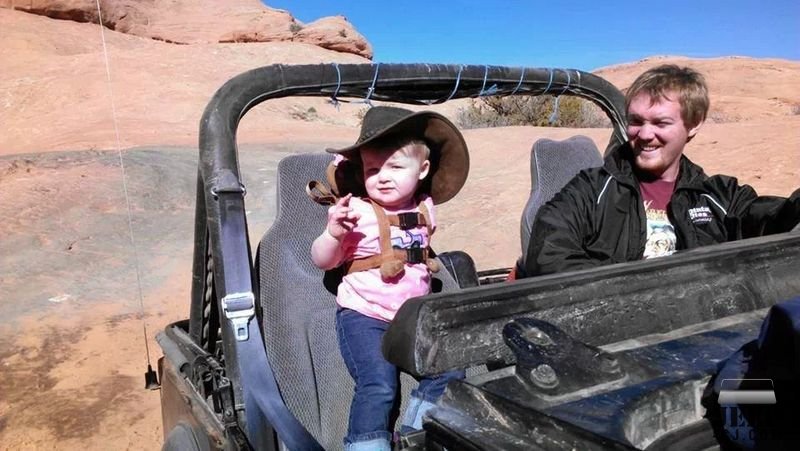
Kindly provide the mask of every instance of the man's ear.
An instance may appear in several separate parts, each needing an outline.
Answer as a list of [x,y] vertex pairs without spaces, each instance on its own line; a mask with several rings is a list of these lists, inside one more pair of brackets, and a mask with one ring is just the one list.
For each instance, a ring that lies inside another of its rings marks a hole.
[[696,125],[688,130],[687,141],[688,143],[691,139],[695,138],[694,137],[702,126],[704,122],[703,120]]
[[420,181],[425,179],[427,176],[430,170],[430,161],[427,159],[421,163],[419,179]]

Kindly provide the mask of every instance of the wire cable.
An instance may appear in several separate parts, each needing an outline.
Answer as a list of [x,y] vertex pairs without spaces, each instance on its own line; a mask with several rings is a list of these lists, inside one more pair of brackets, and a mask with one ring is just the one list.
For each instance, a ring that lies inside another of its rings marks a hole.
[[107,78],[107,82],[112,112],[112,119],[114,127],[116,142],[116,148],[122,175],[122,185],[126,204],[129,238],[133,253],[141,318],[142,317],[143,335],[146,353],[146,361],[149,370],[152,368],[148,341],[147,326],[145,316],[145,312],[141,279],[141,274],[138,255],[134,238],[132,222],[131,206],[127,184],[124,162],[122,154],[116,108],[114,98],[109,58],[104,33],[104,29],[100,1],[96,0],[97,9]]

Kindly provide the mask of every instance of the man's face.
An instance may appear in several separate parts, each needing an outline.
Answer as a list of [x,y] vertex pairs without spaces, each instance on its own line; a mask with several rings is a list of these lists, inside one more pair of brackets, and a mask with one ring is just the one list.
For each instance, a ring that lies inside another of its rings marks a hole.
[[681,116],[681,107],[676,93],[668,91],[664,97],[653,102],[649,94],[641,93],[635,96],[631,101],[627,112],[628,120],[627,134],[635,157],[635,165],[641,170],[659,179],[670,181],[676,180],[678,175],[680,157],[689,138],[693,137],[701,126],[699,124],[690,129],[684,122]]
[[365,187],[368,196],[382,206],[388,208],[405,208],[409,207],[416,191],[419,182],[427,176],[430,164],[428,160],[423,160],[419,157],[408,155],[403,149],[393,150],[378,150],[362,149],[361,156],[363,166]]

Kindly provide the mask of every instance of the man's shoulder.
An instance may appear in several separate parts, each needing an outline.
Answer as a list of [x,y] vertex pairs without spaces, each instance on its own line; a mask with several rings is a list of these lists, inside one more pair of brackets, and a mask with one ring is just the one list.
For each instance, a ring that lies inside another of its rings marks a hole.
[[605,169],[601,167],[595,167],[581,170],[570,179],[556,194],[548,203],[569,202],[594,202],[604,192],[609,190],[610,185],[614,184],[614,177]]
[[606,168],[602,167],[585,168],[579,171],[567,184],[565,188],[571,187],[585,189],[588,187],[601,187],[606,184],[612,179],[614,178],[610,172]]
[[698,180],[694,185],[695,190],[699,192],[702,196],[706,196],[713,201],[727,209],[729,208],[734,199],[749,199],[757,196],[756,192],[751,186],[744,184],[740,184],[737,178],[732,176],[721,174],[717,174],[709,176],[705,176],[702,180]]
[[703,181],[703,186],[707,189],[715,191],[729,192],[740,187],[739,181],[736,177],[722,174],[714,174],[716,175],[707,176]]
[[689,183],[698,187],[705,187],[711,189],[716,188],[720,188],[729,189],[727,188],[738,186],[738,180],[736,177],[722,174],[707,175],[702,167],[690,160],[685,155],[683,156],[684,164],[680,170],[686,173],[685,177]]
[[734,176],[731,176],[723,174],[716,174],[708,176],[706,180],[712,183],[721,183],[725,184],[734,183],[738,183],[738,178]]

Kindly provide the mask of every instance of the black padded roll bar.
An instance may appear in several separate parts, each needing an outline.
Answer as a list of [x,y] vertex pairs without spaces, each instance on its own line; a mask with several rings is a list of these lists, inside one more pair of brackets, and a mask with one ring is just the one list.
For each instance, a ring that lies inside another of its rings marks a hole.
[[614,140],[619,143],[625,142],[624,98],[621,92],[607,81],[593,74],[573,69],[522,68],[420,64],[349,64],[345,65],[325,64],[321,65],[273,65],[248,71],[230,80],[217,91],[205,110],[200,127],[200,151],[202,176],[212,185],[227,172],[238,173],[235,145],[235,136],[239,121],[249,109],[268,99],[292,96],[307,96],[367,98],[374,100],[416,104],[442,103],[450,99],[477,97],[490,86],[492,95],[524,95],[561,94],[583,97],[597,104],[606,114],[614,125]]
[[[217,262],[214,273],[219,299],[229,293],[245,292],[251,286],[252,266],[246,233],[236,233],[220,227],[221,209],[220,194],[225,193],[227,214],[244,214],[243,201],[244,191],[238,163],[236,133],[241,118],[254,106],[269,99],[291,96],[309,96],[347,98],[369,98],[373,100],[417,104],[441,103],[450,99],[476,97],[489,91],[493,95],[570,95],[585,98],[597,104],[613,123],[613,132],[607,151],[625,142],[624,98],[621,92],[607,81],[593,74],[573,69],[561,69],[460,65],[414,64],[320,64],[316,65],[272,65],[248,71],[231,79],[217,91],[207,106],[201,120],[199,136],[200,160],[196,211],[195,248],[190,333],[196,340],[200,335],[200,318],[204,297],[206,293],[207,245]],[[243,221],[236,221],[239,231]]]
[[[624,98],[620,91],[599,76],[572,69],[547,69],[421,64],[322,64],[318,65],[273,65],[252,70],[232,78],[217,91],[207,106],[200,123],[199,140],[200,151],[195,223],[194,255],[190,318],[190,336],[202,346],[203,329],[213,323],[210,318],[216,314],[220,318],[227,377],[231,380],[237,407],[243,404],[246,391],[240,377],[244,362],[239,361],[240,343],[249,343],[248,331],[258,303],[253,287],[254,274],[244,204],[245,191],[238,162],[236,134],[240,120],[254,106],[269,99],[291,96],[310,96],[344,98],[356,98],[412,104],[430,104],[482,95],[569,95],[583,97],[597,104],[612,121],[613,131],[607,151],[625,142]],[[241,425],[247,423],[241,411],[237,411]],[[260,437],[249,436],[250,440],[258,444]],[[208,309],[216,305],[216,312]]]

